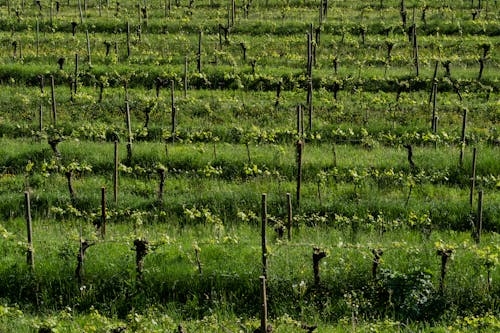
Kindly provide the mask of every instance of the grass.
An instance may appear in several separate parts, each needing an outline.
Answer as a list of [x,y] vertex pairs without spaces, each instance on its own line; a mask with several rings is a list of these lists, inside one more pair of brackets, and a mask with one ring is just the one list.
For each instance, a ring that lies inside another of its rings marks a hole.
[[[434,2],[406,1],[407,26],[402,27],[401,1],[330,2],[328,16],[319,24],[317,3],[306,1],[253,1],[245,18],[243,3],[237,3],[235,22],[226,38],[219,35],[220,27],[228,25],[226,4],[216,0],[177,3],[154,0],[144,3],[147,18],[133,3],[88,2],[81,18],[76,3],[62,3],[51,19],[48,5],[10,1],[0,8],[0,278],[0,331],[45,332],[177,331],[179,323],[189,332],[252,332],[259,326],[261,258],[260,221],[261,193],[268,193],[268,291],[269,318],[275,332],[302,332],[301,324],[318,324],[317,332],[450,332],[498,330],[498,232],[500,228],[498,104],[499,33],[497,3],[483,2],[478,10],[470,1]],[[308,128],[306,57],[306,35],[312,23],[314,41],[312,130]],[[24,191],[30,192],[34,231],[35,271],[26,266]],[[295,144],[305,139],[300,207],[295,197],[297,170]],[[113,141],[119,140],[120,172],[118,202],[113,203]],[[132,112],[133,156],[127,161],[124,106],[127,99]],[[107,232],[104,240],[93,225],[100,223],[101,189],[107,188]],[[431,130],[432,104],[428,101],[436,62],[438,92],[436,98],[437,130]],[[285,193],[292,193],[293,240],[279,239],[278,230],[286,231],[288,209]],[[86,253],[81,281],[75,276],[80,237],[92,243]],[[414,14],[418,37],[419,73],[416,77],[409,26]],[[137,272],[135,240],[150,241],[142,272]],[[481,243],[476,243],[477,191],[484,191]],[[476,191],[469,205],[472,148],[478,149]],[[313,247],[327,255],[320,262],[320,284],[315,282],[312,263]],[[176,129],[173,141],[169,80],[175,80]],[[52,123],[50,75],[54,75],[58,122]],[[296,105],[303,103],[305,134],[298,133]],[[75,53],[79,53],[78,93],[69,91],[75,76]],[[159,168],[166,171],[163,199],[158,200]],[[200,73],[196,68],[199,31],[203,31]],[[47,141],[59,139],[60,158],[56,158]],[[466,142],[461,141],[462,115],[467,110]],[[70,170],[76,195],[70,198],[66,173]],[[126,20],[131,24],[130,56],[127,52]],[[412,145],[415,168],[409,166],[406,147]],[[188,64],[186,97],[183,93],[185,56]],[[91,64],[87,52],[86,30],[90,36]],[[459,166],[459,149],[464,145],[464,163]],[[45,92],[40,92],[40,74],[45,77]],[[155,90],[159,79],[164,80],[158,97]],[[64,57],[64,69],[58,69],[57,60]],[[478,79],[480,59],[486,67]],[[72,21],[78,23],[73,37]],[[40,129],[39,108],[44,120]],[[145,127],[147,111],[151,119]]]
[[[109,224],[105,242],[95,238],[92,226],[83,225],[83,237],[97,243],[89,249],[86,257],[83,285],[78,285],[74,273],[80,225],[78,221],[61,222],[57,228],[38,220],[34,221],[35,272],[31,274],[23,263],[23,252],[14,242],[22,237],[24,224],[22,220],[11,220],[4,226],[11,232],[3,246],[5,254],[0,275],[5,286],[22,286],[21,290],[6,288],[1,297],[5,299],[16,298],[22,304],[38,299],[38,308],[53,310],[68,307],[80,311],[96,309],[123,318],[135,308],[147,308],[157,304],[178,302],[181,310],[198,319],[225,306],[238,315],[258,314],[259,304],[258,282],[256,278],[260,273],[260,243],[259,228],[235,223],[224,228],[202,225],[180,228],[165,224],[151,224],[146,221],[134,231],[129,224]],[[405,309],[412,316],[429,316],[438,319],[449,311],[463,315],[473,313],[484,307],[494,310],[494,297],[497,286],[494,282],[490,291],[485,280],[486,268],[479,261],[480,249],[496,254],[497,235],[485,235],[480,246],[473,245],[469,233],[446,232],[434,232],[428,236],[406,228],[401,231],[383,233],[382,237],[374,237],[376,233],[361,233],[351,242],[352,232],[347,229],[337,230],[320,226],[314,228],[302,226],[295,229],[293,241],[289,243],[278,240],[269,229],[269,304],[272,317],[290,316],[298,318],[301,306],[307,318],[313,320],[315,312],[335,314],[335,318],[350,317],[344,293],[365,293],[365,298],[356,302],[370,302],[393,283],[394,274],[403,274],[407,280],[412,272],[424,272],[430,281],[413,288],[428,288],[416,291],[420,297],[430,297],[418,310]],[[454,260],[449,264],[444,295],[438,292],[440,263],[435,243],[455,249]],[[132,241],[137,237],[150,240],[151,248],[145,259],[141,280],[135,274]],[[317,246],[329,253],[321,266],[322,283],[320,287],[314,285],[310,258],[313,246]],[[372,248],[382,248],[384,252],[379,279],[372,281],[371,274],[372,256],[370,252]],[[375,304],[360,303],[359,318],[377,318],[381,308]],[[429,302],[443,302],[443,312],[439,314],[425,309]],[[202,266],[202,274],[197,269],[194,246],[200,249],[199,256]],[[405,290],[393,290],[398,297],[410,297]],[[499,271],[493,265],[491,279],[495,281]]]

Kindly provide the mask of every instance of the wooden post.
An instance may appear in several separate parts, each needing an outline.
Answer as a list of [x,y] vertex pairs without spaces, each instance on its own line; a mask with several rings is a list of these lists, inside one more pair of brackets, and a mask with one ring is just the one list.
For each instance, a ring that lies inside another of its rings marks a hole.
[[130,163],[131,162],[132,156],[132,133],[130,115],[130,110],[128,100],[126,103],[126,122],[128,133],[127,152],[127,159]]
[[309,120],[308,129],[310,133],[312,133],[313,107],[313,85],[312,78],[310,78],[309,82],[308,91],[308,95],[309,99],[308,102]]
[[307,74],[308,78],[311,78],[312,64],[312,37],[310,33],[308,31],[307,36]]
[[231,0],[231,26],[234,26],[234,23],[236,15],[236,7],[235,0]]
[[437,61],[436,60],[435,65],[434,72],[432,82],[433,84],[431,88],[431,93],[429,97],[429,105],[432,102],[434,94],[434,86],[435,82],[437,85],[437,78],[438,68],[439,62]]
[[296,193],[297,207],[300,207],[301,190],[302,174],[302,163],[303,147],[304,145],[302,140],[298,140],[296,145],[297,149],[297,186]]
[[54,76],[52,75],[50,76],[51,80],[51,98],[52,106],[51,104],[52,109],[53,121],[54,127],[57,123],[57,110],[55,96],[55,91]]
[[276,109],[279,105],[281,96],[282,84],[283,84],[282,81],[279,81],[276,88],[276,94],[275,107]]
[[267,331],[267,302],[266,281],[266,277],[264,276],[260,276],[259,279],[260,279],[261,293],[261,323],[260,332],[262,333],[266,333]]
[[473,202],[473,197],[475,188],[476,172],[477,151],[476,147],[475,146],[473,149],[473,151],[472,170],[470,191],[470,204],[472,210]]
[[201,73],[202,67],[202,54],[201,56],[202,48],[202,32],[200,29],[199,33],[198,44],[197,62],[197,69],[199,73]]
[[292,221],[293,223],[292,209],[291,194],[289,193],[286,194],[287,200],[288,219],[287,230],[288,236],[288,240],[291,241],[292,237]]
[[105,237],[106,231],[106,189],[105,187],[101,187],[101,222],[100,231],[102,239],[106,238]]
[[43,107],[42,103],[40,103],[39,108],[39,130],[41,134],[43,130]]
[[127,22],[126,26],[127,34],[126,40],[127,46],[127,57],[129,58],[131,54],[130,45],[130,25],[128,21]]
[[114,167],[113,182],[113,186],[114,202],[116,206],[118,202],[118,179],[119,175],[118,168],[119,164],[118,145],[118,141],[114,141]]
[[301,104],[297,105],[297,133],[300,138],[302,131],[301,126],[302,122],[301,115],[302,115]]
[[159,205],[163,204],[163,195],[165,182],[166,176],[165,169],[163,168],[158,168],[157,171],[159,175],[160,179],[158,194],[158,202],[161,204]]
[[32,240],[32,220],[31,216],[30,199],[29,193],[30,192],[26,191],[24,192],[25,198],[25,214],[27,226],[27,238],[28,242],[27,255],[27,263],[30,267],[33,271],[35,267],[34,264],[34,254]]
[[86,30],[86,34],[87,48],[88,61],[88,65],[91,66],[91,52],[90,41],[89,34],[88,30]]
[[436,126],[435,122],[436,116],[436,104],[437,86],[437,82],[434,82],[433,85],[433,92],[432,105],[432,114],[431,129],[433,132],[434,134],[436,131]]
[[185,56],[184,61],[184,97],[185,98],[187,97],[188,81],[188,58],[189,57]]
[[75,67],[74,90],[75,95],[77,92],[78,81],[79,63],[79,56],[77,52],[75,55]]
[[262,195],[261,210],[261,237],[262,259],[262,275],[263,275],[266,280],[267,278],[267,247],[266,242],[267,244],[266,237],[267,215],[267,194],[263,193]]
[[172,143],[176,142],[175,141],[176,131],[176,120],[177,122],[176,115],[175,99],[174,92],[175,84],[174,80],[171,80],[171,118],[172,116],[171,125],[171,129]]
[[78,0],[78,6],[80,17],[80,22],[82,25],[84,21],[83,17],[83,13],[81,4],[81,0]]
[[482,222],[483,204],[483,192],[481,189],[478,193],[478,199],[477,218],[476,232],[477,234],[477,242],[479,245],[481,238],[482,228],[483,220]]
[[462,129],[461,136],[461,140],[460,155],[459,164],[461,168],[463,165],[464,151],[466,143],[465,138],[466,130],[467,110],[465,109],[464,108],[463,113]]
[[39,55],[39,43],[40,45],[39,40],[39,21],[37,17],[36,22],[36,56],[38,59]]
[[413,30],[413,55],[416,72],[416,76],[419,76],[419,62],[418,47],[417,36],[416,25],[414,22],[412,32]]
[[53,5],[52,0],[50,0],[49,3],[49,19],[50,25],[52,28],[53,24],[53,7],[52,9]]

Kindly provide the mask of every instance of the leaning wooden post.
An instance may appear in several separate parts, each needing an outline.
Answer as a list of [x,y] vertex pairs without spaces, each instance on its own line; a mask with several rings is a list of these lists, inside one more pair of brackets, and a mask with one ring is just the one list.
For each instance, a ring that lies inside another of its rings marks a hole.
[[126,105],[126,122],[128,133],[127,152],[127,159],[130,163],[131,162],[132,156],[132,132],[131,128],[130,111],[129,104],[127,100]]
[[102,239],[106,238],[105,237],[106,231],[106,189],[105,187],[101,187],[101,220],[100,231]]
[[86,30],[86,34],[87,48],[88,61],[88,65],[91,66],[91,54],[90,39],[88,30]]
[[27,190],[25,193],[24,191],[25,199],[25,211],[27,227],[27,238],[28,242],[27,255],[27,263],[30,267],[33,271],[35,267],[34,264],[34,254],[32,240],[32,220],[31,216],[30,199],[29,193]]
[[201,56],[202,50],[202,32],[200,29],[199,33],[198,44],[197,62],[197,69],[199,73],[201,73],[202,67],[202,54]]
[[291,194],[289,193],[286,194],[287,200],[288,218],[287,232],[288,234],[288,240],[291,241],[292,237],[292,224],[293,218],[292,213],[292,209]]
[[431,88],[431,94],[429,96],[429,104],[431,103],[433,98],[434,92],[434,83],[438,82],[437,81],[437,77],[439,61],[436,61],[435,64],[434,72],[432,81],[433,83],[432,87]]
[[53,121],[54,127],[57,123],[57,110],[55,96],[55,90],[54,77],[55,76],[51,75],[51,100],[52,106],[51,104],[52,109]]
[[412,32],[413,30],[413,53],[414,63],[416,71],[416,76],[419,76],[419,62],[418,45],[417,36],[416,25],[414,22]]
[[304,145],[302,140],[298,140],[297,143],[297,184],[296,193],[297,207],[301,208],[300,207],[301,188],[302,176],[302,163],[303,147]]
[[467,114],[467,110],[465,109],[464,108],[462,125],[461,140],[460,155],[459,164],[461,168],[463,165],[464,151],[466,143],[465,140],[466,126]]
[[113,188],[114,200],[115,206],[118,202],[118,190],[119,164],[118,143],[118,141],[114,141],[114,165],[113,184]]
[[262,274],[265,280],[266,278],[267,280],[267,254],[266,237],[267,215],[267,204],[266,197],[267,199],[267,194],[263,193],[262,195],[261,210],[261,233],[262,261]]
[[267,331],[267,302],[266,281],[266,277],[264,276],[260,276],[259,279],[260,279],[261,295],[261,323],[260,332],[262,333],[266,333]]
[[84,21],[83,17],[83,13],[81,4],[81,0],[78,0],[78,6],[80,17],[80,22],[82,25]]
[[476,239],[478,244],[479,244],[481,239],[482,228],[483,220],[482,222],[483,204],[483,192],[481,189],[478,193],[478,202],[477,215],[476,234]]
[[470,192],[470,197],[469,199],[471,208],[472,210],[473,202],[473,197],[475,188],[476,172],[477,151],[476,147],[475,146],[473,149],[472,172],[472,173],[470,181],[471,181]]
[[436,104],[437,86],[437,82],[434,82],[433,84],[433,88],[432,107],[432,116],[431,125],[431,129],[435,134],[436,130],[436,126],[435,122],[436,118]]

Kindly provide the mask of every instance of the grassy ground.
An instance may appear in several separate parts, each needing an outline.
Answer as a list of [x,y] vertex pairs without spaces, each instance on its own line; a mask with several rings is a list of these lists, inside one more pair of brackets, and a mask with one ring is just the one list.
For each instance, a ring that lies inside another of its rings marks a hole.
[[[437,332],[498,331],[500,196],[499,131],[499,13],[496,1],[401,2],[394,0],[350,2],[331,1],[320,23],[318,2],[269,0],[237,3],[232,21],[227,4],[219,1],[82,2],[56,2],[40,3],[10,0],[0,6],[0,331],[33,332],[61,332],[180,331],[178,324],[189,332],[252,332],[259,327],[261,258],[261,194],[267,193],[268,215],[268,293],[269,319],[275,332],[306,332],[301,324],[318,325],[317,332]],[[24,192],[30,192],[33,224],[34,271],[24,262],[27,251]],[[114,140],[119,141],[119,181],[117,202],[113,196]],[[297,140],[304,141],[300,204],[297,195]],[[101,187],[107,188],[106,236],[95,230],[101,219]],[[126,101],[131,111],[132,156],[127,157]],[[311,33],[313,54],[312,79],[307,76],[307,32]],[[288,213],[286,193],[290,193],[293,214],[292,239],[287,241]],[[478,243],[478,192],[483,193],[481,239]],[[82,242],[88,245],[82,271],[76,268]],[[477,153],[475,190],[470,203],[474,148]],[[311,258],[324,255],[316,278]],[[412,30],[415,22],[418,48],[418,76]],[[297,125],[297,105],[304,109],[302,129]],[[137,259],[137,249],[147,240],[146,255]],[[310,83],[312,87],[312,114],[306,101]],[[464,139],[461,130],[465,110],[467,119]],[[435,108],[430,93],[436,83]],[[174,82],[174,106],[169,94]],[[55,82],[53,103],[50,76]],[[164,171],[163,193],[159,190]]]

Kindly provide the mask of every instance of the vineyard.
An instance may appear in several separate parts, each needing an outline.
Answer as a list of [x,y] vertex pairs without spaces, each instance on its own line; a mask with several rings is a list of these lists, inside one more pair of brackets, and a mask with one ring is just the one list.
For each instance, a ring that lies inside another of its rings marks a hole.
[[0,332],[500,332],[500,46],[500,10],[496,0],[447,1],[389,0],[356,1],[322,0],[148,0],[112,2],[107,0],[0,0]]

